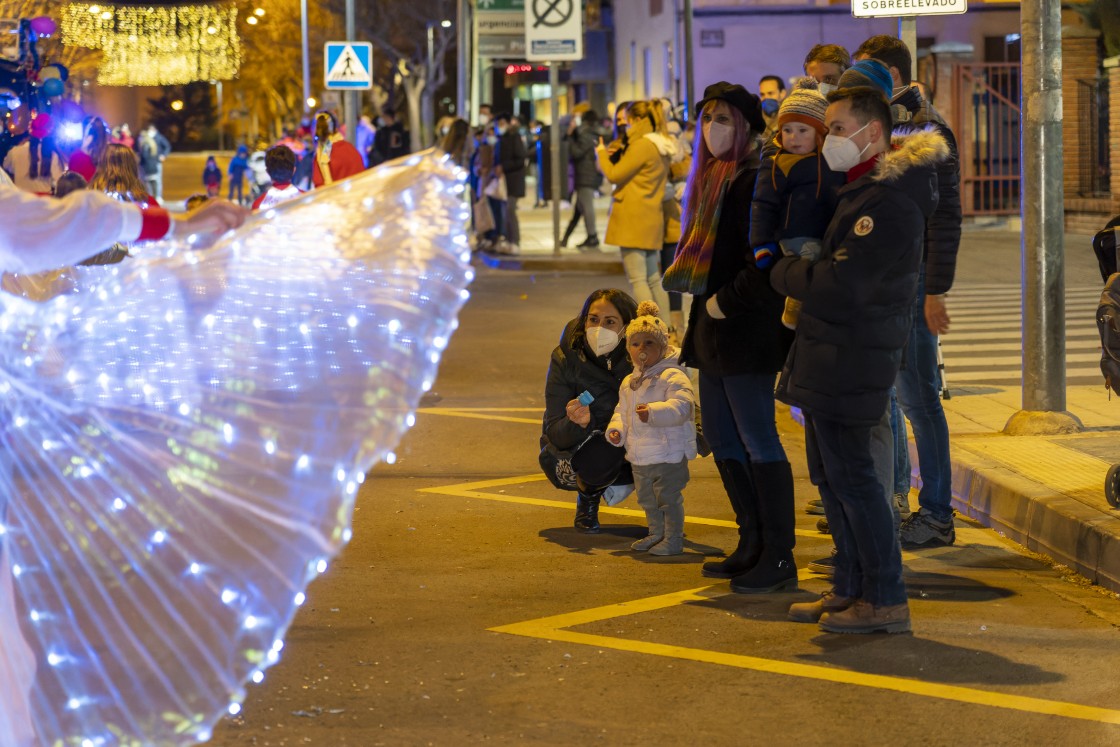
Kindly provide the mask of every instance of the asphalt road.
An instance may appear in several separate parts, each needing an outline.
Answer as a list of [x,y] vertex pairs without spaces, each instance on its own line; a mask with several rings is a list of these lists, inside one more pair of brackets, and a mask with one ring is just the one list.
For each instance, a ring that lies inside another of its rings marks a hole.
[[[605,532],[591,537],[572,530],[573,496],[556,491],[538,475],[536,456],[547,358],[563,326],[592,288],[626,283],[621,276],[511,272],[481,268],[436,382],[393,465],[376,468],[359,495],[351,544],[312,588],[289,634],[281,661],[249,693],[242,711],[215,729],[214,745],[570,745],[904,744],[909,745],[1112,745],[1120,743],[1120,600],[960,519],[957,546],[904,555],[915,632],[896,636],[835,636],[784,619],[789,603],[810,600],[827,587],[826,580],[804,573],[800,592],[747,598],[699,574],[700,563],[733,544],[732,515],[710,458],[692,462],[693,479],[686,490],[686,555],[660,559],[628,551],[645,528],[634,499],[603,513]],[[806,477],[801,429],[782,409],[778,424],[797,477],[798,506],[816,494]],[[831,543],[814,529],[816,517],[798,513],[798,565],[827,554]]]

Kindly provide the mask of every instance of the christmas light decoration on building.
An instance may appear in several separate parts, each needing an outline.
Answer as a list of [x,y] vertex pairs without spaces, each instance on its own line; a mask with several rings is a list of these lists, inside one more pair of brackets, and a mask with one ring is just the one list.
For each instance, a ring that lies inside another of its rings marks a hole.
[[99,49],[104,52],[104,60],[99,71],[98,82],[103,85],[171,85],[203,80],[226,80],[237,76],[241,62],[240,41],[236,28],[237,8],[229,4],[182,5],[161,7],[81,3],[67,4],[63,14],[62,37],[64,44]]

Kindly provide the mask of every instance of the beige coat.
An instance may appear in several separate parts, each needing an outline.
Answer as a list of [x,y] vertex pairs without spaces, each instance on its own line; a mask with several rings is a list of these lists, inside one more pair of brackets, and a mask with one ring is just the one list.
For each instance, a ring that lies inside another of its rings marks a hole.
[[664,136],[647,136],[649,125],[640,121],[630,132],[630,145],[616,164],[611,164],[605,148],[596,149],[599,166],[606,179],[614,185],[612,200],[605,239],[606,243],[621,247],[654,250],[661,250],[665,231],[665,220],[663,202],[670,169],[670,157],[659,149],[655,138]]
[[[663,203],[665,218],[665,234],[663,240],[665,244],[676,244],[680,241],[682,228],[681,223],[681,202],[674,197],[670,199],[666,199]],[[668,190],[666,195],[675,194],[677,184],[686,182],[691,166],[692,161],[691,156],[685,155],[683,159],[671,164]]]

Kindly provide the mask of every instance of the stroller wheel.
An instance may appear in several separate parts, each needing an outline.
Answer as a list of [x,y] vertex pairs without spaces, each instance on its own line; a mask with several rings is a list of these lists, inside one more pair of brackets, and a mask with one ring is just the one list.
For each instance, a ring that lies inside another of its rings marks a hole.
[[1105,482],[1105,497],[1111,507],[1115,508],[1120,508],[1120,464],[1116,464],[1111,466],[1107,474]]

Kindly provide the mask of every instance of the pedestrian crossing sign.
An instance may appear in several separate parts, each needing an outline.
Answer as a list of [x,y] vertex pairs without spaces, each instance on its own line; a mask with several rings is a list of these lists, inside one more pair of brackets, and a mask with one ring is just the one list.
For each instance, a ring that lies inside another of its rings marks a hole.
[[330,89],[372,89],[372,44],[368,42],[327,42],[325,46],[325,88]]

